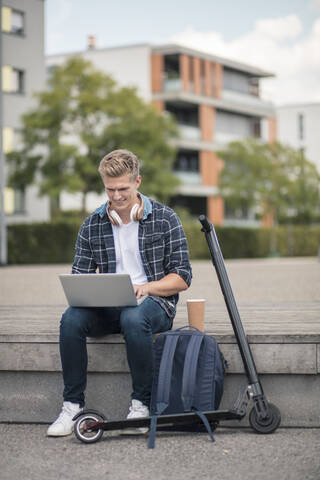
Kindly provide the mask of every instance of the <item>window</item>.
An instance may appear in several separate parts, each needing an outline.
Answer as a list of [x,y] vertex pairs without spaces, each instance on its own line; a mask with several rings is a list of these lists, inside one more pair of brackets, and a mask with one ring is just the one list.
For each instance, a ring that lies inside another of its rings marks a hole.
[[17,34],[15,35],[20,35],[24,34],[24,12],[4,6],[2,8],[2,31],[8,33]]
[[253,118],[252,121],[252,133],[254,137],[259,138],[261,137],[261,122],[259,118]]
[[164,70],[166,78],[171,79],[181,78],[180,77],[180,71],[179,56],[177,55],[166,55],[164,58]]
[[[5,188],[4,195],[4,202],[5,214],[10,215],[21,213],[25,212],[25,191],[20,189]],[[4,154],[8,154],[10,152],[19,145],[20,134],[20,130],[17,130],[10,127],[3,127],[2,133],[3,149]],[[8,168],[8,174],[12,171],[11,165],[9,163]]]
[[5,214],[10,215],[22,213],[25,211],[25,191],[23,190],[15,190],[11,188],[5,188],[4,195],[4,200]]
[[259,78],[255,77],[251,77],[249,80],[249,94],[255,96],[259,97]]
[[[254,135],[254,130],[252,117],[225,111],[217,110],[216,113],[216,132],[221,132],[231,134],[236,134],[244,137],[248,137]],[[258,133],[256,129],[256,133]]]
[[14,190],[11,188],[5,188],[4,195],[4,206],[5,212],[8,216],[9,215],[14,213]]
[[244,204],[246,203],[243,203],[237,207],[236,208],[229,205],[228,201],[225,201],[224,209],[225,213],[225,218],[227,219],[240,220],[244,220],[248,218],[249,212],[247,205]]
[[175,118],[178,124],[199,127],[199,119],[198,106],[191,105],[171,104],[167,103],[165,109],[168,112],[175,116]]
[[304,114],[300,113],[298,115],[298,138],[301,140],[305,139],[304,138]]
[[174,169],[175,171],[186,172],[199,172],[199,159],[198,152],[194,151],[179,151],[174,165]]
[[24,71],[18,69],[13,67],[4,65],[2,68],[2,88],[4,92],[13,93],[24,93]]
[[13,128],[9,127],[4,127],[2,133],[2,137],[3,152],[6,154],[12,151],[13,150],[14,136],[14,132]]
[[242,72],[231,69],[225,67],[223,75],[223,89],[234,91],[245,94],[252,94],[252,85],[253,87],[252,81],[248,75]]
[[170,206],[175,209],[181,207],[187,209],[191,215],[198,217],[201,213],[207,215],[207,201],[206,197],[189,197],[180,195],[174,197],[170,199]]
[[9,153],[13,150],[21,150],[22,146],[22,131],[21,129],[4,126],[2,130],[2,143],[4,155]]

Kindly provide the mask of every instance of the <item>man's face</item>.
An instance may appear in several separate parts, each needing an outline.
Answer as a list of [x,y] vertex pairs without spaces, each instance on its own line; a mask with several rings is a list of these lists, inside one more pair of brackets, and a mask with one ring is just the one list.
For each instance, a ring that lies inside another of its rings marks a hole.
[[115,210],[118,214],[125,213],[130,213],[131,210],[134,204],[137,203],[137,190],[141,183],[141,176],[138,176],[136,180],[132,180],[132,179],[129,175],[125,175],[120,177],[109,177],[107,176],[103,178],[103,184],[104,182],[106,192],[111,203],[111,208]]

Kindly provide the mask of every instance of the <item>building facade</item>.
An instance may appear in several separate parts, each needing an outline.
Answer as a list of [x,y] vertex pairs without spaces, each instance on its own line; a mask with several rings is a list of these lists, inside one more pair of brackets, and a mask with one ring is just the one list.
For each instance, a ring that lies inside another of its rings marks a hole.
[[294,148],[303,152],[306,158],[315,164],[320,172],[320,138],[319,134],[320,114],[320,103],[310,103],[306,104],[296,104],[280,106],[277,109],[278,138],[281,143],[287,144]]
[[[1,71],[2,79],[1,97],[2,115],[2,145],[5,167],[5,177],[9,172],[9,167],[6,163],[5,155],[19,146],[19,137],[21,129],[21,117],[24,113],[35,105],[33,97],[33,93],[44,89],[45,81],[44,40],[44,0],[1,0],[1,37],[2,59]],[[47,198],[39,198],[37,186],[31,186],[23,190],[16,190],[6,187],[4,194],[4,204],[7,223],[19,223],[35,221],[44,221],[49,219],[49,202]]]
[[[216,224],[253,224],[255,219],[246,212],[234,212],[227,208],[218,193],[219,173],[223,165],[215,153],[232,140],[240,140],[249,137],[256,137],[268,142],[275,139],[274,105],[261,99],[259,93],[259,79],[271,76],[268,72],[237,62],[214,56],[177,45],[152,46],[147,44],[100,49],[96,49],[92,41],[87,51],[79,52],[84,58],[91,61],[96,68],[109,74],[121,85],[136,86],[139,95],[147,101],[152,102],[160,112],[168,112],[175,117],[179,130],[179,138],[174,142],[177,150],[174,172],[182,181],[178,194],[174,199],[174,205],[187,207],[193,215],[204,213]],[[46,63],[49,70],[62,63],[73,54],[47,56]]]

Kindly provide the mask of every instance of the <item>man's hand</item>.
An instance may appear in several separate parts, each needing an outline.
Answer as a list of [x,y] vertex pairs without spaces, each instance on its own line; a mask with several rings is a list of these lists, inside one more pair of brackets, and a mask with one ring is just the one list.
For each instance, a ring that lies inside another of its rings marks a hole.
[[188,286],[184,280],[177,274],[172,273],[167,275],[158,281],[154,281],[141,285],[133,285],[134,289],[137,299],[147,295],[162,296],[164,297],[173,295],[188,288]]
[[138,299],[149,294],[148,289],[148,285],[150,284],[146,283],[148,284],[140,285],[133,285],[134,291],[136,295],[137,300]]

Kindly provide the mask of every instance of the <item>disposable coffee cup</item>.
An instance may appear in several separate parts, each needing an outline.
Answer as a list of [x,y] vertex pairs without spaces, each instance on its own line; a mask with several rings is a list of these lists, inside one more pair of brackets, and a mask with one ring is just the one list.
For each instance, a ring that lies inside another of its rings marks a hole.
[[187,302],[188,321],[189,325],[197,328],[201,331],[204,331],[204,323],[205,303],[205,299],[188,299]]

